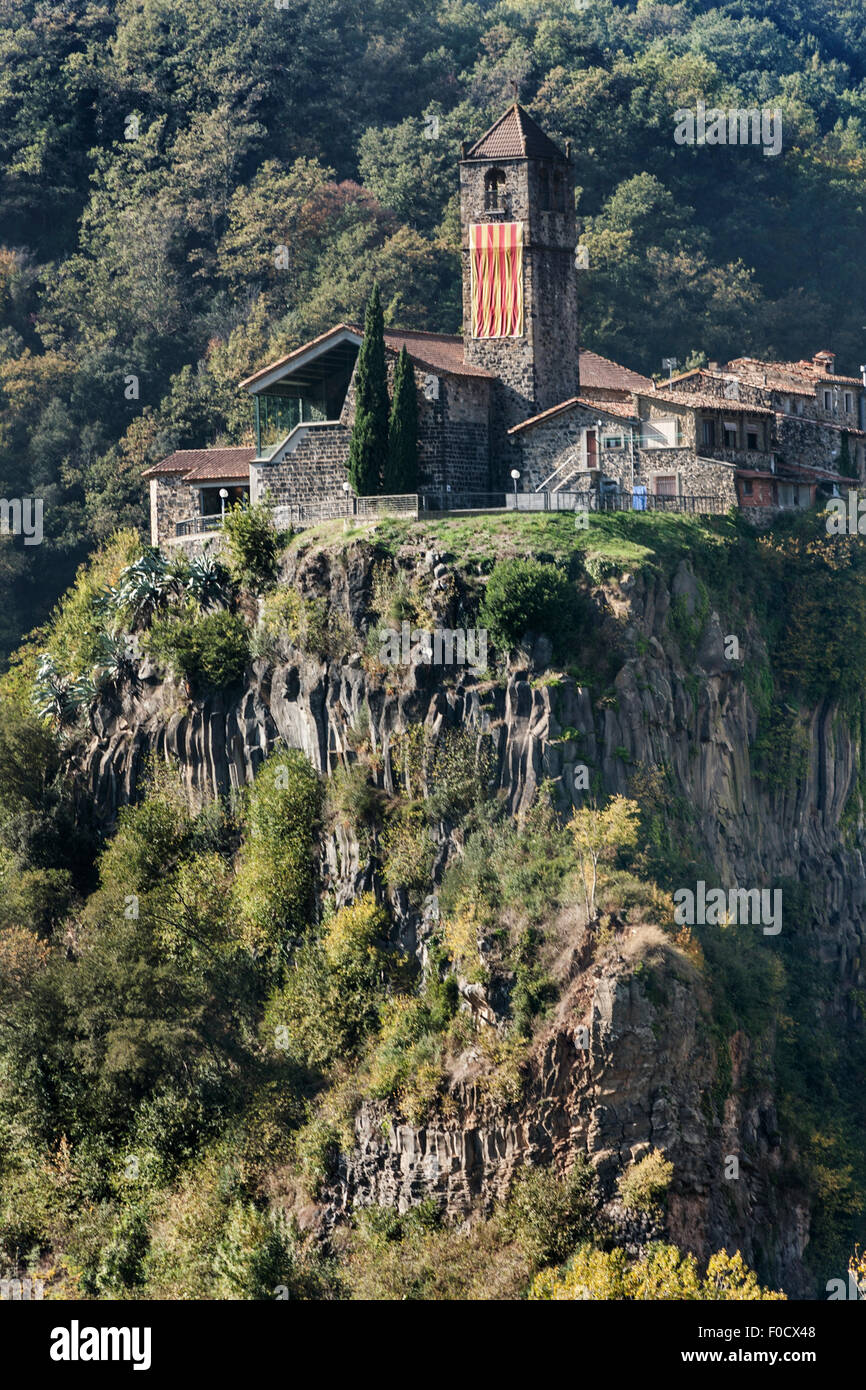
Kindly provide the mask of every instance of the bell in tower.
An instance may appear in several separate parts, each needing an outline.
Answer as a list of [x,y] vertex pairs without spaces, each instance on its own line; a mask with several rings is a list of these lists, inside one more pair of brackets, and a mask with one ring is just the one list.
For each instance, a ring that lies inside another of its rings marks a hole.
[[578,394],[579,381],[577,278],[574,262],[576,234],[572,164],[517,102],[473,146],[464,149],[460,164],[464,350],[465,361],[493,372],[500,380],[498,416],[501,431]]

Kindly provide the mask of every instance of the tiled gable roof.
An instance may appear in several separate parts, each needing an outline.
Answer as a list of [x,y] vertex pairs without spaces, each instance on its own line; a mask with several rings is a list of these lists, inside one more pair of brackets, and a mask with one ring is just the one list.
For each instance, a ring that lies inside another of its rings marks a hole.
[[[447,335],[409,330],[386,329],[384,335],[386,348],[398,353],[404,344],[414,363],[433,372],[490,379],[495,379],[495,373],[463,361],[463,339],[458,335]],[[293,362],[303,357],[312,349],[320,346],[324,349],[332,338],[336,339],[345,334],[352,334],[362,338],[363,330],[353,325],[341,323],[282,357],[272,361],[238,384],[240,388],[248,388],[282,368],[290,368]]]
[[233,446],[221,448],[183,450],[177,451],[144,471],[143,477],[172,475],[179,476],[185,481],[198,481],[225,478],[244,478],[248,476],[250,462],[256,455],[255,448],[248,446]]
[[433,372],[443,372],[453,375],[471,376],[493,380],[496,374],[482,368],[463,361],[464,341],[459,335],[446,335],[416,331],[386,330],[384,334],[386,348],[398,353],[404,345],[414,363],[422,367],[426,366]]
[[598,416],[613,416],[638,423],[638,417],[633,408],[624,402],[614,401],[607,401],[603,403],[580,397],[574,397],[558,404],[512,427],[507,432],[511,435],[547,422],[562,414],[571,411],[574,407],[583,408]]
[[699,392],[660,391],[640,392],[641,397],[670,404],[693,408],[708,409],[728,413],[742,413],[763,416],[772,416],[775,412],[768,408]]
[[591,389],[651,390],[653,386],[652,380],[597,353],[582,348],[579,354],[580,376],[580,387]]
[[[749,358],[739,358],[729,361],[723,370],[735,374],[753,378],[753,384],[766,385],[768,389],[783,391],[796,389],[797,384],[814,386],[839,384],[844,385],[863,386],[862,379],[818,370],[812,361],[802,360],[795,362],[772,362]],[[829,354],[818,354],[826,359]]]
[[469,160],[487,160],[523,158],[552,158],[563,160],[563,154],[541,128],[516,101],[480,138],[470,149],[465,157]]

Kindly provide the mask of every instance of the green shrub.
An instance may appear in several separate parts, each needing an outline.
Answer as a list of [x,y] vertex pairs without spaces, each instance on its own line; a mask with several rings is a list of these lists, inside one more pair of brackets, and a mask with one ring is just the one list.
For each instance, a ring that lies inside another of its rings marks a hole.
[[487,628],[496,646],[507,651],[513,651],[527,631],[547,634],[559,649],[574,631],[577,617],[577,593],[566,573],[558,566],[533,559],[512,558],[496,564],[489,580],[479,616],[480,625]]
[[420,809],[404,809],[387,827],[381,838],[381,849],[383,861],[383,875],[388,886],[394,889],[404,889],[415,896],[427,888],[432,871],[435,852],[434,842],[427,826],[425,813]]
[[237,504],[226,511],[221,530],[225,536],[229,574],[242,587],[259,592],[275,581],[278,569],[280,545],[270,508],[263,502],[250,506]]
[[154,623],[144,642],[145,649],[158,661],[172,670],[175,675],[187,681],[193,694],[200,695],[212,690],[225,689],[241,681],[250,657],[247,628],[241,616],[221,610],[196,616],[169,616]]
[[759,1301],[784,1299],[785,1295],[761,1287],[755,1274],[745,1265],[739,1252],[733,1255],[723,1250],[711,1256],[704,1279],[700,1276],[695,1255],[682,1253],[676,1246],[659,1243],[650,1244],[638,1260],[630,1261],[626,1251],[619,1247],[607,1252],[583,1244],[575,1253],[564,1272],[546,1270],[536,1276],[528,1296],[530,1300],[566,1300],[713,1301],[718,1300]]
[[440,1090],[444,1077],[442,1061],[442,1035],[433,1018],[426,999],[400,994],[388,1002],[383,1012],[381,1031],[372,1054],[369,1066],[369,1090],[373,1098],[394,1100],[411,1123],[420,1124],[427,1118]]
[[518,1172],[502,1219],[506,1229],[535,1269],[564,1261],[578,1244],[593,1237],[600,1201],[597,1179],[593,1168],[585,1154],[580,1152],[568,1174],[563,1179],[549,1169],[525,1168]]
[[232,1205],[215,1253],[216,1296],[226,1299],[257,1300],[321,1300],[336,1296],[338,1287],[331,1264],[312,1247],[302,1247],[296,1231],[282,1215],[262,1212],[251,1203],[237,1200]]
[[386,947],[388,916],[369,893],[329,918],[321,938],[305,943],[298,951],[285,988],[274,997],[265,1014],[265,1034],[284,1025],[291,1053],[304,1063],[316,1067],[328,1066],[338,1058],[351,1055],[377,1024],[386,983],[395,959]]
[[126,622],[130,615],[118,603],[114,588],[126,567],[141,558],[142,548],[137,532],[125,529],[116,533],[98,549],[88,562],[79,569],[74,583],[57,605],[50,621],[47,645],[49,653],[61,671],[71,677],[89,675],[100,659],[100,636],[109,618],[117,625]]
[[290,940],[299,941],[312,918],[316,862],[316,837],[324,794],[316,772],[301,751],[291,750],[272,754],[259,771],[253,786],[246,791],[243,818],[244,838],[237,861],[236,898],[243,938],[250,947],[276,947],[287,934]]

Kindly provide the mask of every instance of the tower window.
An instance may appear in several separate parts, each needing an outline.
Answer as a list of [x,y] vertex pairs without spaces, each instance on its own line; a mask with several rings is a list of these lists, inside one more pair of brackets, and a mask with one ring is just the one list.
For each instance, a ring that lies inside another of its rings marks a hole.
[[552,206],[554,211],[560,212],[565,211],[565,182],[561,170],[554,170],[553,175],[553,185]]
[[550,176],[548,169],[542,168],[539,172],[539,206],[542,211],[547,211],[551,209],[551,199]]
[[504,209],[504,201],[506,178],[505,173],[500,169],[492,169],[485,174],[484,182],[485,200],[485,210],[490,211]]

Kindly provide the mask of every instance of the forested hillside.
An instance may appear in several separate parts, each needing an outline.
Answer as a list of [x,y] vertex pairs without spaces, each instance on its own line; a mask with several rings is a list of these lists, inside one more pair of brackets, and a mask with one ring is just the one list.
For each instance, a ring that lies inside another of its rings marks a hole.
[[[431,4],[429,0],[237,0],[3,1],[0,20],[0,496],[45,498],[45,545],[0,544],[0,654],[45,616],[92,543],[122,525],[145,521],[141,469],[177,446],[244,439],[249,421],[235,384],[255,364],[342,319],[357,320],[375,279],[390,323],[446,331],[460,328],[456,195],[459,140],[479,134],[518,93],[554,138],[572,141],[590,269],[581,274],[583,342],[636,368],[659,372],[662,358],[768,352],[793,357],[826,345],[838,353],[840,370],[858,370],[864,328],[859,261],[866,143],[866,14],[856,0],[752,0],[725,6],[574,0]],[[778,158],[759,149],[682,147],[673,142],[673,110],[702,100],[719,106],[772,105],[784,112],[784,147]]]

